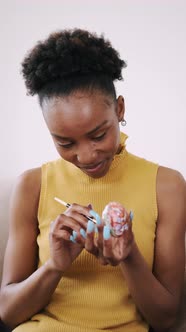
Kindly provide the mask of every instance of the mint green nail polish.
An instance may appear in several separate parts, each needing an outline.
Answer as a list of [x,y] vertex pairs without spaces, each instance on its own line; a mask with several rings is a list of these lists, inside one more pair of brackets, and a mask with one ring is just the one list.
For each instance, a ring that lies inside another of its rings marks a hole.
[[95,228],[95,233],[98,233],[98,229],[96,225]]
[[82,227],[80,230],[80,234],[81,234],[83,238],[86,238],[86,233],[84,229]]
[[70,241],[74,243],[76,243],[76,241],[72,235],[70,235]]
[[89,220],[87,225],[87,229],[88,233],[90,233],[94,231],[94,223],[93,222]]
[[93,210],[91,210],[88,212],[92,215],[91,216],[95,218],[98,225],[101,225],[101,219],[98,213]]
[[110,237],[111,236],[110,231],[110,227],[106,225],[107,226],[104,226],[103,232],[103,236],[104,240],[108,240]]
[[77,237],[77,232],[73,230],[72,234],[74,239],[74,241]]
[[130,219],[132,222],[134,215],[133,211],[130,211]]

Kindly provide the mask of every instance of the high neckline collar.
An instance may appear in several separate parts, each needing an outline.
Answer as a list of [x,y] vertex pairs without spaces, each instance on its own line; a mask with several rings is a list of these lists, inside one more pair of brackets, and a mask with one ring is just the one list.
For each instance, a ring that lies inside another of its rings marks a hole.
[[[93,178],[83,172],[78,168],[74,165],[72,164],[68,165],[70,166],[70,173],[76,176],[80,181],[92,183],[96,181],[100,181],[109,179],[112,176],[114,176],[115,169],[120,165],[122,159],[123,160],[124,159],[127,152],[126,149],[126,141],[128,137],[125,133],[121,132],[120,133],[120,145],[121,149],[119,153],[115,155],[111,164],[109,170],[103,177],[97,178]],[[117,175],[119,175],[119,172],[117,172]]]

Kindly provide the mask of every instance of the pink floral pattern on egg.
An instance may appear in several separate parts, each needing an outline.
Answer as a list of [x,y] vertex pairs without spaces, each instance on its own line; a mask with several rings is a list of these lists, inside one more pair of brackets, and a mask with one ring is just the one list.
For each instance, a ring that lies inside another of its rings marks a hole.
[[106,205],[102,213],[102,217],[104,221],[105,224],[109,226],[111,230],[111,234],[114,236],[120,236],[123,234],[124,230],[127,230],[128,228],[127,220],[128,216],[128,214],[126,210],[120,203],[116,202],[111,202],[107,205]]

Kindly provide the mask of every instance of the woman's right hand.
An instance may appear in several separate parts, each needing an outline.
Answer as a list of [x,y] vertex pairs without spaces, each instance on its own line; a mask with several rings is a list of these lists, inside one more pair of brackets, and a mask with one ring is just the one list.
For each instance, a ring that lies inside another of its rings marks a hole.
[[49,238],[50,245],[51,259],[52,268],[60,272],[64,272],[70,267],[72,263],[81,252],[84,247],[86,234],[87,224],[87,220],[85,215],[91,217],[88,207],[81,206],[77,204],[72,204],[63,214],[59,215],[55,221],[51,222]]

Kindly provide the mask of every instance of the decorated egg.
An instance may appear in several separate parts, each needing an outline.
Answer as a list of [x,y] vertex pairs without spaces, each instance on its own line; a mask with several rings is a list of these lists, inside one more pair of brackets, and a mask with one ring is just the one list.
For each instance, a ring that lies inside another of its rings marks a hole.
[[102,217],[105,224],[106,225],[110,227],[111,233],[114,236],[120,236],[123,234],[124,230],[127,230],[128,228],[127,220],[128,218],[128,213],[124,207],[124,206],[117,202],[110,202],[110,203],[106,205],[102,213]]

